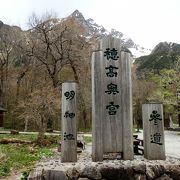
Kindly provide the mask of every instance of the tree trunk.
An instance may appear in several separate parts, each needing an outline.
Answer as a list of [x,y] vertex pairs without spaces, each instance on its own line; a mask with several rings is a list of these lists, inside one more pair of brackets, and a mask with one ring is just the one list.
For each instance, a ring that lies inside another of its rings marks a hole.
[[29,120],[27,117],[25,120],[25,125],[24,132],[27,132],[28,128],[28,124]]
[[0,73],[0,106],[3,106],[4,102],[4,77],[3,68],[1,68],[0,71],[1,75]]
[[169,114],[169,124],[170,128],[173,128],[174,124],[173,126],[172,114]]
[[73,70],[75,80],[79,85],[79,97],[81,104],[82,113],[83,123],[83,127],[86,129],[88,125],[88,120],[87,116],[88,118],[87,113],[88,115],[87,111],[84,98],[82,94],[81,86],[80,83],[77,71],[75,67],[72,62],[73,61],[70,61],[72,70]]
[[44,141],[46,129],[46,124],[45,117],[42,116],[41,119],[40,125],[39,129],[40,127],[37,139],[37,144],[41,146],[42,145],[44,144]]
[[27,68],[24,72],[20,73],[18,77],[17,76],[16,89],[16,104],[18,102],[20,89],[20,85],[22,80],[26,74],[27,70]]
[[19,78],[16,84],[16,104],[18,101],[19,97],[20,83]]

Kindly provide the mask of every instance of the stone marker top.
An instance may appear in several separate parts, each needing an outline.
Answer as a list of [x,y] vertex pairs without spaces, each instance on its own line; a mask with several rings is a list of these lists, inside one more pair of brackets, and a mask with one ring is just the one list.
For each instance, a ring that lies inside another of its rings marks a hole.
[[108,47],[111,48],[116,48],[118,50],[118,54],[121,50],[121,40],[117,38],[110,36],[106,36],[108,37],[104,37],[104,38],[100,40],[99,45],[99,49],[103,51]]

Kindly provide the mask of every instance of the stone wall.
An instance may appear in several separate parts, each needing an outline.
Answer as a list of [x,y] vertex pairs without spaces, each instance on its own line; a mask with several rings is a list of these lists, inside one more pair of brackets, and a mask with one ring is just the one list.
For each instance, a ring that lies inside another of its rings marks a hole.
[[71,166],[71,165],[67,163],[65,168],[60,169],[56,167],[49,169],[36,169],[30,173],[28,180],[42,180],[40,179],[48,180],[180,180],[180,165],[159,165],[142,163],[135,165],[123,165],[108,163],[96,163],[89,165],[82,165],[82,164]]

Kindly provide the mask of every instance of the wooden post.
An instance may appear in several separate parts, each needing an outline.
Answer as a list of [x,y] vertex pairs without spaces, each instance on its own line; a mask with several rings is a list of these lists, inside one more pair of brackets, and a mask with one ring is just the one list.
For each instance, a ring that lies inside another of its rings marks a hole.
[[143,123],[144,143],[144,157],[151,160],[164,160],[165,158],[165,149],[164,132],[164,128],[163,109],[163,105],[160,103],[147,103],[142,105],[142,111]]
[[[93,138],[92,153],[93,161],[103,161],[103,153],[108,153],[123,152],[123,159],[133,159],[132,126],[132,108],[131,85],[130,57],[129,53],[121,52],[121,46],[120,39],[115,38],[111,37],[106,37],[101,40],[100,45],[100,50],[93,53],[92,60],[92,126]],[[122,139],[127,138],[124,140]]]
[[132,61],[129,53],[125,52],[121,52],[120,66],[121,78],[121,100],[122,112],[121,112],[123,128],[122,127],[123,133],[123,159],[126,160],[131,160],[134,158],[133,145],[133,129],[132,104],[132,90],[131,71],[131,63]]
[[[103,159],[103,111],[102,104],[103,98],[101,93],[101,89],[103,82],[99,80],[102,79],[102,71],[99,70],[100,67],[104,68],[101,65],[102,61],[99,60],[103,58],[103,54],[102,51],[97,51],[92,54],[92,160],[95,161],[102,161]],[[97,88],[99,87],[100,89]]]
[[62,130],[61,135],[62,143],[61,147],[62,157],[61,161],[64,162],[76,162],[77,160],[77,139],[76,120],[76,92],[76,83],[72,82],[67,82],[62,84],[62,126]]

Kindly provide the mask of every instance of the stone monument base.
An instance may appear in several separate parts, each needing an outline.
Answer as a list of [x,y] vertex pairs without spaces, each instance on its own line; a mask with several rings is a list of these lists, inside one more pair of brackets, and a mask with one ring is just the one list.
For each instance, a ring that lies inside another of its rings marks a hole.
[[78,154],[78,161],[75,163],[61,163],[60,154],[59,152],[53,157],[45,159],[41,161],[37,164],[35,169],[31,172],[28,179],[31,180],[39,180],[43,179],[48,180],[90,180],[94,179],[99,180],[103,179],[110,180],[149,180],[153,179],[162,180],[166,179],[167,180],[180,180],[180,159],[168,157],[167,155],[166,160],[146,160],[143,156],[139,155],[135,155],[134,160],[120,160],[116,159],[112,160],[104,160],[101,162],[92,162],[91,153],[91,146],[86,146],[85,150]]

